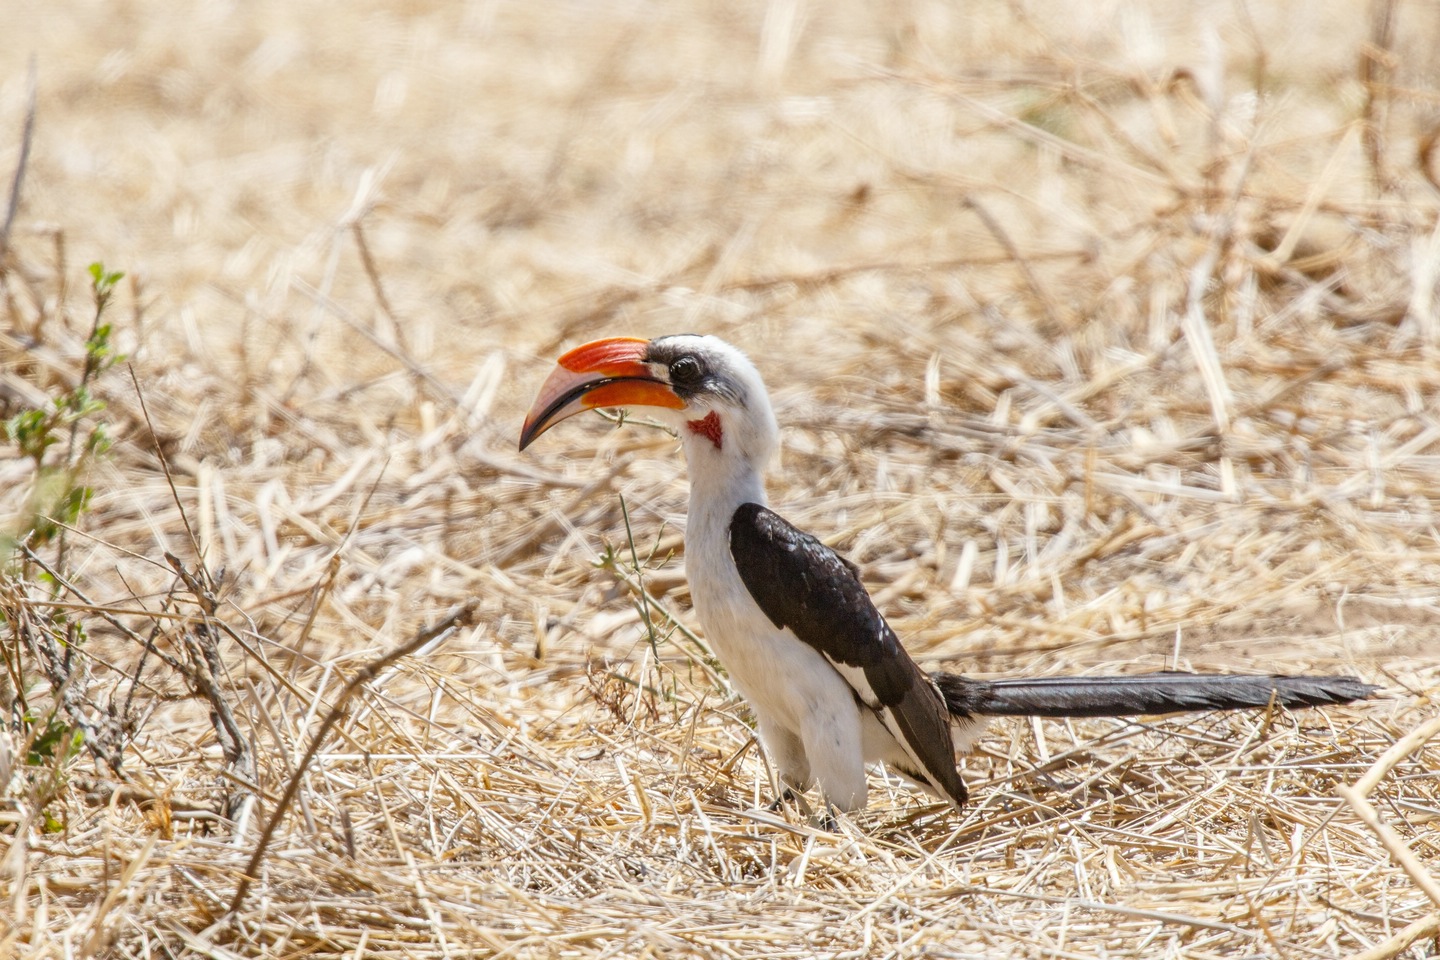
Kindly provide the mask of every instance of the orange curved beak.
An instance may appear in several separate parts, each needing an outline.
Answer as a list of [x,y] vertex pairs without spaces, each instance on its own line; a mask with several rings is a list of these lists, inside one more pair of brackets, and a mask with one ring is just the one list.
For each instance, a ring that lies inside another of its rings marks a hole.
[[556,423],[589,409],[637,406],[651,406],[680,409],[686,404],[664,381],[656,379],[644,361],[649,340],[622,337],[602,339],[585,344],[562,355],[534,401],[522,428],[518,447],[522,451]]

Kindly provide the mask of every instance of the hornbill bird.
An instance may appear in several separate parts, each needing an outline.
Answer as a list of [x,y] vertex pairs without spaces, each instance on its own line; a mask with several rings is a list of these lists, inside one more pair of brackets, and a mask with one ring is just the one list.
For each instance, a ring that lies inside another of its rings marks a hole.
[[744,353],[715,337],[686,334],[653,339],[609,338],[585,344],[562,355],[527,415],[518,444],[522,451],[554,424],[587,409],[641,407],[674,430],[685,448],[691,491],[685,537],[685,562],[694,608],[708,641],[757,719],[759,736],[788,793],[818,785],[827,803],[847,812],[864,807],[867,799],[866,764],[878,761],[959,808],[968,796],[956,766],[955,750],[965,749],[991,716],[1095,717],[1268,706],[1298,707],[1350,702],[1379,689],[1351,677],[1203,675],[1169,672],[1136,675],[982,681],[946,673],[928,674],[910,657],[869,597],[853,564],[767,508],[763,473],[778,444],[778,426],[761,375]]

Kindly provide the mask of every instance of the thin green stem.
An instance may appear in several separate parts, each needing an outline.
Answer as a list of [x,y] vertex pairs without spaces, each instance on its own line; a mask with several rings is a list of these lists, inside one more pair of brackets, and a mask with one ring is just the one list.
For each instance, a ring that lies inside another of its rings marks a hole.
[[643,581],[643,570],[639,560],[625,498],[622,493],[619,498],[632,560],[632,568],[635,573],[640,610],[657,668],[659,664],[658,641],[649,608],[649,596]]

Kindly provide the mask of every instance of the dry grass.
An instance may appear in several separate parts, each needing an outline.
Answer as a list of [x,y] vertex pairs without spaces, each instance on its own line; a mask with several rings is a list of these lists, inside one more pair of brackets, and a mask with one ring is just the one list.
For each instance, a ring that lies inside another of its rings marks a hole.
[[[99,382],[118,443],[89,479],[96,499],[67,544],[58,605],[33,560],[0,581],[9,699],[85,728],[89,745],[124,757],[118,772],[86,750],[59,769],[23,765],[28,728],[8,716],[9,782],[0,782],[0,957],[635,956],[1419,957],[1435,949],[1440,806],[1434,691],[1440,672],[1440,337],[1436,50],[1440,16],[1424,4],[1214,5],[676,4],[183,3],[23,3],[0,53],[0,173],[17,161],[30,50],[41,81],[35,140],[0,294],[0,399],[5,417],[74,383],[90,318],[82,267],[94,259],[130,273],[110,311],[150,414],[120,367]],[[997,723],[965,770],[977,800],[958,818],[881,779],[868,810],[831,834],[763,809],[773,790],[738,703],[695,641],[679,552],[686,483],[672,440],[652,430],[569,423],[523,458],[513,452],[522,411],[559,348],[587,337],[684,330],[719,332],[756,356],[787,429],[775,504],[852,555],[910,649],[926,663],[983,675],[1164,667],[1354,672],[1390,687],[1388,698],[1347,709],[1121,722]],[[61,689],[33,661],[63,616],[89,630]],[[7,527],[20,523],[34,471],[6,447],[0,489]],[[409,641],[424,648],[342,694],[379,656]],[[431,639],[420,632],[468,603],[474,620]],[[211,708],[228,710],[242,742],[219,737]],[[1397,742],[1404,753],[1340,799]],[[304,754],[332,712],[335,728],[308,763]],[[258,847],[292,778],[296,797]],[[631,564],[622,496],[644,570]],[[254,882],[227,916],[256,849]]]

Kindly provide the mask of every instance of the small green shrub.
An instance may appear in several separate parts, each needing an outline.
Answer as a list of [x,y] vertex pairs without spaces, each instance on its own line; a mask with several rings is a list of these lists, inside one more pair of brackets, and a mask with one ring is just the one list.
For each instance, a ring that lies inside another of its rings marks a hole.
[[[7,635],[1,646],[0,703],[5,707],[4,723],[22,749],[15,752],[27,771],[21,778],[0,783],[0,795],[23,782],[37,826],[46,833],[64,829],[55,802],[66,784],[68,767],[87,745],[101,757],[118,757],[118,749],[97,744],[88,734],[87,712],[94,712],[87,696],[88,671],[79,652],[88,637],[82,621],[56,605],[70,577],[65,564],[66,531],[76,526],[92,502],[94,491],[86,482],[93,466],[111,446],[109,426],[100,418],[107,405],[93,392],[99,377],[123,359],[112,346],[112,325],[103,321],[116,285],[125,274],[91,264],[93,319],[74,386],[54,392],[41,406],[19,410],[3,421],[3,441],[14,446],[14,454],[33,463],[33,476],[24,509],[13,529],[0,535],[0,623]],[[44,679],[50,686],[43,696],[31,696]]]

